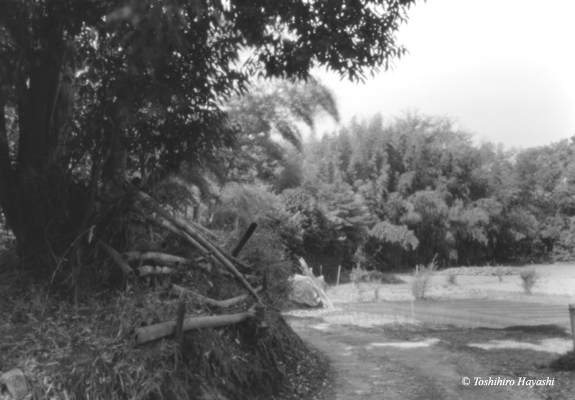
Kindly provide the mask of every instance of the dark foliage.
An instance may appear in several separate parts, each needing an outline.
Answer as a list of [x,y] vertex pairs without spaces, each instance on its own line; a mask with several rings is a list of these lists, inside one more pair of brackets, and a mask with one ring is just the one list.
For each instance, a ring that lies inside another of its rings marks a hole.
[[[571,180],[573,142],[563,141],[549,146],[519,151],[506,151],[491,144],[473,145],[469,134],[455,130],[450,120],[409,113],[384,125],[381,115],[364,122],[354,120],[336,134],[311,143],[306,150],[304,186],[319,188],[319,193],[326,188],[341,194],[349,191],[356,200],[356,216],[364,216],[356,220],[363,229],[363,238],[355,241],[356,261],[368,267],[380,269],[394,269],[428,262],[437,254],[440,265],[461,264],[473,265],[489,262],[521,262],[544,259],[570,260],[574,248],[572,238]],[[337,214],[347,208],[335,204],[333,209]]]
[[[183,165],[193,169],[215,157],[217,150],[233,145],[237,130],[227,119],[221,100],[243,90],[249,75],[307,79],[313,66],[324,65],[353,80],[361,79],[366,72],[388,67],[392,60],[404,54],[405,50],[396,44],[395,34],[413,0],[309,2],[298,0],[280,2],[256,1],[143,0],[63,1],[7,0],[0,3],[0,203],[8,225],[17,239],[20,255],[26,267],[49,275],[67,250],[76,256],[61,266],[68,271],[75,268],[83,241],[79,240],[93,225],[100,226],[108,222],[99,212],[113,206],[121,195],[113,183],[137,172],[139,185],[150,190]],[[245,69],[239,61],[240,49],[250,53]]]

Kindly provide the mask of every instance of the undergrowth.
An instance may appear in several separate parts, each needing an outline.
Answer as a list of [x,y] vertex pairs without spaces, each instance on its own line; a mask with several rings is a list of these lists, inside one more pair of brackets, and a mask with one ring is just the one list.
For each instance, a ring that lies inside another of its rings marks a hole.
[[[265,306],[263,314],[242,323],[216,329],[205,329],[186,332],[180,348],[171,337],[136,346],[134,339],[134,328],[174,319],[180,299],[168,294],[172,282],[218,300],[230,298],[246,292],[231,276],[190,267],[178,270],[174,275],[151,282],[139,281],[119,290],[91,289],[71,297],[54,291],[46,281],[24,285],[6,264],[0,265],[0,375],[16,368],[21,369],[39,398],[62,399],[198,399],[270,399],[280,395],[295,399],[305,398],[323,379],[327,366],[318,368],[321,357],[305,345],[284,320],[278,310],[290,291],[287,282],[292,267],[281,255],[271,235],[264,229],[256,233],[242,254],[242,261],[251,265],[250,275],[255,284],[261,285],[264,274],[268,280],[268,291],[260,294]],[[190,297],[187,301],[186,317],[213,315],[219,313]],[[239,226],[237,231],[225,236],[219,245],[229,251],[243,230]],[[254,303],[250,298],[243,307],[222,311],[227,314],[244,311]],[[192,259],[195,255],[182,253],[177,244],[170,240],[171,251]]]

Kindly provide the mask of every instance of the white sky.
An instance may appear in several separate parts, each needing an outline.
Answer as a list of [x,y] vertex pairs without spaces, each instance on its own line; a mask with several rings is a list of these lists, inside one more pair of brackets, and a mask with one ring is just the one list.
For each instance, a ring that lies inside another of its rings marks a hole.
[[[315,75],[336,93],[343,124],[347,122],[355,115],[369,117],[378,112],[388,119],[408,109],[415,109],[423,114],[448,116],[458,122],[458,128],[474,133],[477,141],[501,142],[508,147],[528,147],[548,144],[575,135],[575,0],[430,0],[426,2],[420,1],[410,10],[408,23],[402,27],[398,35],[400,43],[407,47],[409,54],[395,63],[394,68],[360,84],[341,81],[338,75],[324,73],[325,69]],[[334,124],[324,122],[317,128],[321,132],[334,129]]]

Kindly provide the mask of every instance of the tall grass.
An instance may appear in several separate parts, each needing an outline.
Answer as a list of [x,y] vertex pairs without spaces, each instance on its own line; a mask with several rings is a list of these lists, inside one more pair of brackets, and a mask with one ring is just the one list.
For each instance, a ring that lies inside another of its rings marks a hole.
[[446,276],[446,283],[449,285],[456,285],[457,283],[457,273],[453,271],[449,271]]
[[417,265],[412,276],[412,279],[410,283],[411,292],[416,300],[424,300],[429,287],[433,275],[438,267],[435,256],[434,258],[427,266],[421,265]]

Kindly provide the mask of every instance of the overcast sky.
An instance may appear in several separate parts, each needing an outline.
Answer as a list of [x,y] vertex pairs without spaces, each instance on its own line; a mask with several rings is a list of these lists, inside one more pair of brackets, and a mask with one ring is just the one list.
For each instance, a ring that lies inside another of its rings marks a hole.
[[[408,24],[402,27],[398,36],[401,43],[407,47],[409,54],[395,63],[394,69],[380,74],[363,84],[343,83],[337,75],[320,72],[316,75],[335,92],[344,124],[355,115],[367,117],[379,112],[386,118],[398,115],[405,109],[418,109],[422,114],[449,116],[458,122],[458,128],[474,133],[477,141],[501,142],[507,147],[528,147],[548,144],[575,135],[575,0],[549,0],[544,2],[532,0],[430,0],[418,2],[410,11]],[[328,124],[322,124],[318,131],[334,128]]]

